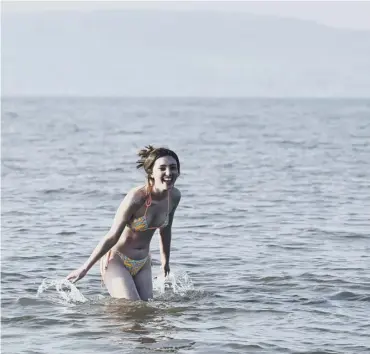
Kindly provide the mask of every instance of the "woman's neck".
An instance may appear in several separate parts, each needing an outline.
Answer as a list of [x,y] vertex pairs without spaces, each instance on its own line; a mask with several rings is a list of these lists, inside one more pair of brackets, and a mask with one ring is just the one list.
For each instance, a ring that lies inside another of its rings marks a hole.
[[154,186],[156,185],[151,185],[147,187],[149,188],[148,189],[151,194],[152,198],[156,200],[162,200],[167,197],[168,193],[168,190],[159,190]]

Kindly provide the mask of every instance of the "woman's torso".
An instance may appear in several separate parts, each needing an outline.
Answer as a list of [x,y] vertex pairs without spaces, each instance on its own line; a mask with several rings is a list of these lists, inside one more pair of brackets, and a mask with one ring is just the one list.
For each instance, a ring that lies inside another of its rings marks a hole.
[[[172,192],[166,193],[166,196],[160,200],[156,200],[148,195],[142,187],[135,190],[142,199],[142,205],[131,219],[128,225],[125,227],[119,240],[112,250],[116,250],[133,259],[144,259],[149,253],[151,240],[155,232],[158,228],[166,226],[169,218],[169,214],[173,204],[172,199]],[[147,199],[151,199],[149,203]]]

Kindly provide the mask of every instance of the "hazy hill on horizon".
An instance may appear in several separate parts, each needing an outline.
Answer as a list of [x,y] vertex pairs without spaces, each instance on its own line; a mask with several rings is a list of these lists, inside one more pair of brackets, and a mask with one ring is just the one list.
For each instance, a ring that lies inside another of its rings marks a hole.
[[85,12],[69,11],[34,13],[2,13],[2,95],[152,96],[226,96],[331,97],[370,97],[370,31],[349,30],[332,28],[309,21],[238,13],[130,10],[110,11]]

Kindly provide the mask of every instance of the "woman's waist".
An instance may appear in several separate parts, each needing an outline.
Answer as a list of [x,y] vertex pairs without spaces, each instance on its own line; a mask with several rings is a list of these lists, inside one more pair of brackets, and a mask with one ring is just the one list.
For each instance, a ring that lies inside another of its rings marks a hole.
[[149,255],[149,251],[150,251],[149,245],[145,245],[139,246],[141,245],[133,246],[122,245],[118,245],[113,248],[112,247],[112,252],[116,252],[126,256],[134,260],[140,260],[145,258]]

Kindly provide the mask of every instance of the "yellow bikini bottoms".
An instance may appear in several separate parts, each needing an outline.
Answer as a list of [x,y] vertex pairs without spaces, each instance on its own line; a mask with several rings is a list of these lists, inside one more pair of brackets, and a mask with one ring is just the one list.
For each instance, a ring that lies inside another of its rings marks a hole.
[[[138,274],[138,273],[144,266],[150,257],[151,256],[146,256],[144,259],[136,260],[130,258],[118,251],[109,251],[101,260],[101,274],[103,274],[103,270],[107,270],[109,262],[116,255],[118,255],[121,259],[125,267],[129,272],[132,276],[134,276]],[[104,265],[104,261],[105,259],[105,263]]]

